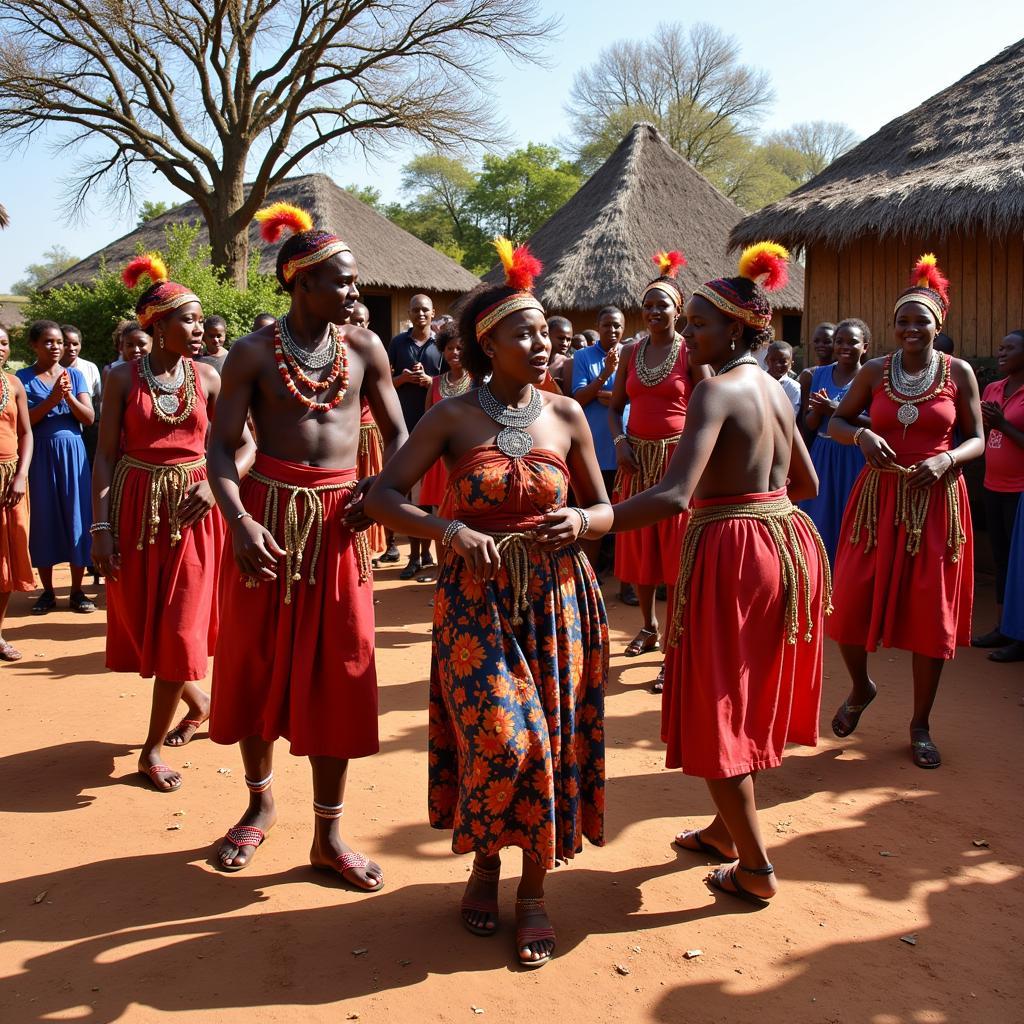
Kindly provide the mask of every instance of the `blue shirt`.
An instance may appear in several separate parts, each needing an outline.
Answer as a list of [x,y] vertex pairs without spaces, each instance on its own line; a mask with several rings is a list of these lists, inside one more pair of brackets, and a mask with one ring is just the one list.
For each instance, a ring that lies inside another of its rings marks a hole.
[[[600,469],[606,471],[616,469],[617,464],[609,420],[609,409],[595,398],[583,407],[592,435]],[[573,355],[572,395],[601,376],[607,354],[600,344],[581,349]],[[613,390],[616,377],[614,373],[603,386],[606,390]],[[628,404],[623,415],[624,425],[628,418]]]

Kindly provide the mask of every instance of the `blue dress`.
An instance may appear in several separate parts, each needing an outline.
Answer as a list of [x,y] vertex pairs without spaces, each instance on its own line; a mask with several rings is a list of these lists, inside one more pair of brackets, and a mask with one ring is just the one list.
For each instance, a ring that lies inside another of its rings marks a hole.
[[1019,641],[1024,641],[1024,500],[1018,502],[1008,561],[1007,580],[1000,631],[1006,636]]
[[[45,568],[64,563],[85,567],[90,563],[91,479],[80,423],[73,415],[67,401],[62,401],[33,427],[34,452],[29,471],[29,486],[31,506],[29,544],[32,566]],[[47,399],[52,386],[40,379],[32,366],[18,370],[16,374],[25,387],[29,409],[34,408]],[[69,368],[74,395],[88,394],[90,389],[80,370]]]
[[[818,529],[833,567],[840,535],[843,516],[849,495],[857,478],[866,463],[857,445],[841,445],[828,436],[828,417],[820,424],[810,450],[810,456],[819,479],[819,492],[817,497],[799,503],[799,507],[810,516]],[[853,382],[839,388],[833,381],[834,364],[815,368],[811,379],[810,394],[824,389],[831,401],[840,402]]]

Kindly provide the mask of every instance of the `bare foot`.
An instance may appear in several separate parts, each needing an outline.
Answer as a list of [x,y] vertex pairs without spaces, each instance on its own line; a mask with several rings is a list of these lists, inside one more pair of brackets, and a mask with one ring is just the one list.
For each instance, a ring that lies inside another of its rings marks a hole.
[[348,883],[363,891],[372,892],[377,891],[383,887],[383,873],[380,866],[365,856],[353,850],[336,833],[327,837],[315,836],[310,853],[310,863],[315,867],[337,873]]
[[[248,864],[260,842],[255,834],[247,836],[243,833],[237,836],[238,842],[233,841],[226,836],[218,848],[217,857],[224,868],[237,871]],[[264,835],[269,832],[276,822],[276,812],[272,795],[267,791],[261,794],[255,795],[245,813],[235,827],[237,829],[257,829]],[[243,837],[253,839],[252,843],[241,841]]]

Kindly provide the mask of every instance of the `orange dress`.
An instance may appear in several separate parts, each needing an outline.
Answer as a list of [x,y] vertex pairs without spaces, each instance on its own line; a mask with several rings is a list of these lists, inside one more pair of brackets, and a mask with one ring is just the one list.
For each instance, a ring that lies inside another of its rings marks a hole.
[[[945,474],[929,488],[908,488],[903,473],[877,471],[865,466],[852,490],[844,515],[835,564],[835,611],[829,622],[828,633],[835,641],[875,650],[880,646],[899,648],[933,658],[952,659],[957,646],[970,645],[973,595],[973,532],[966,484],[959,468]],[[875,389],[869,411],[872,430],[884,438],[896,453],[898,465],[907,467],[952,448],[957,416],[957,388],[947,365],[947,382],[935,395],[918,404],[919,418],[906,428],[897,419],[899,404],[888,396],[882,383]],[[919,535],[906,522],[917,514],[923,514]]]
[[[380,473],[383,465],[383,447],[381,434],[373,418],[369,403],[365,398],[361,398],[360,434],[357,461],[357,475],[360,480]],[[372,554],[383,553],[387,547],[385,530],[382,525],[375,523],[367,530],[367,538]]]
[[188,487],[207,478],[205,452],[208,423],[206,398],[197,373],[195,409],[181,424],[172,426],[161,421],[153,412],[153,400],[136,361],[122,422],[121,451],[111,486],[111,521],[116,533],[120,564],[117,580],[108,579],[106,666],[111,670],[176,681],[193,681],[205,678],[216,641],[218,625],[217,576],[226,530],[223,517],[216,507],[194,525],[178,529],[174,512]]
[[[0,506],[0,593],[23,592],[34,590],[36,586],[28,548],[29,514],[29,497],[27,491],[24,498],[13,508]],[[0,414],[0,500],[4,496],[17,469],[18,460],[17,406],[13,393],[13,378],[9,373],[6,377],[11,390],[6,407]]]

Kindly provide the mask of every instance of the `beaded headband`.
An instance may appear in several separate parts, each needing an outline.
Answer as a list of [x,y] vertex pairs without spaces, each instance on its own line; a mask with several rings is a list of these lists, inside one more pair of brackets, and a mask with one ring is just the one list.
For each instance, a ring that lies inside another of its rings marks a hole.
[[682,309],[684,302],[684,296],[681,288],[674,279],[680,269],[688,265],[685,255],[679,250],[666,251],[662,250],[654,254],[651,261],[659,268],[660,276],[645,287],[642,297],[642,302],[652,290],[660,290],[674,295],[677,309]]
[[949,308],[948,279],[941,273],[935,254],[927,253],[919,258],[912,271],[909,288],[899,296],[894,307],[894,319],[901,306],[909,302],[917,302],[925,306],[935,316],[938,326],[942,326]]
[[286,282],[290,283],[298,273],[327,260],[342,252],[351,252],[350,247],[335,235],[325,234],[318,237],[318,243],[308,251],[298,254],[283,265],[282,272]]
[[544,314],[544,308],[533,294],[529,292],[518,292],[485,309],[476,321],[475,330],[477,341],[481,338],[502,320],[513,313],[527,309],[535,309]]
[[158,285],[143,303],[139,303],[136,308],[136,317],[142,328],[148,331],[152,324],[180,306],[193,302],[200,303],[200,298],[185,286],[169,280],[167,267],[158,254],[151,252],[139,256],[130,261],[122,271],[122,281],[129,289],[135,289],[143,276],[148,277],[153,283]]
[[697,286],[694,290],[693,295],[702,297],[728,316],[741,321],[749,326],[762,331],[771,324],[772,318],[771,312],[761,313],[741,305],[718,290],[720,288],[729,288],[727,279],[721,279]]
[[642,301],[646,298],[649,293],[656,290],[662,291],[674,297],[677,309],[681,309],[684,304],[684,300],[682,291],[677,285],[670,281],[661,280],[650,283],[644,290],[642,296]]
[[938,327],[942,326],[945,317],[945,313],[938,298],[925,289],[907,291],[897,299],[893,311],[894,319],[902,305],[910,303],[918,303],[926,307],[935,317]]
[[289,232],[294,236],[301,236],[301,241],[295,253],[281,268],[281,273],[286,283],[290,283],[298,273],[327,260],[342,252],[351,252],[350,247],[337,236],[326,231],[314,231],[312,219],[308,212],[288,203],[276,202],[258,211],[254,216],[260,227],[260,234],[264,241],[272,244],[278,241],[285,232]]

